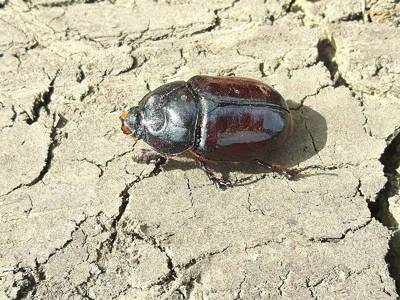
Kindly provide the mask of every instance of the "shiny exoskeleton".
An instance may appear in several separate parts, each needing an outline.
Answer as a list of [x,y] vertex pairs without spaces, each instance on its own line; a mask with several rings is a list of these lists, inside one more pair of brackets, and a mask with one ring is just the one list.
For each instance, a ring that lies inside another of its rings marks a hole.
[[290,134],[292,126],[292,118],[286,103],[280,94],[269,86],[259,81],[246,78],[232,77],[194,76],[186,82],[178,81],[166,84],[149,93],[134,107],[121,115],[122,127],[123,132],[143,140],[156,151],[143,151],[135,159],[147,162],[171,155],[190,153],[198,160],[210,179],[219,186],[230,185],[229,181],[217,179],[205,164],[206,161],[246,161],[253,160],[273,170],[292,175],[296,170],[288,170],[264,161],[266,153],[273,148],[280,146]]

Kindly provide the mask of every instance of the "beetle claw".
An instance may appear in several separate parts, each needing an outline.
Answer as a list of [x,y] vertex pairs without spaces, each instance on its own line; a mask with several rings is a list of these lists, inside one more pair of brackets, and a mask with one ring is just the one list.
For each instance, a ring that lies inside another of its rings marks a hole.
[[223,178],[218,178],[214,177],[213,179],[209,179],[215,184],[216,187],[224,190],[224,189],[233,187],[233,183],[229,180],[221,179]]
[[271,171],[271,172],[275,172],[279,174],[281,174],[285,176],[289,179],[292,179],[294,176],[294,174],[292,174],[293,170],[286,169],[278,165],[272,164],[258,159],[256,160],[255,160],[258,164]]
[[286,170],[282,170],[281,172],[288,180],[292,180],[298,175],[301,173],[301,170],[297,169],[288,169]]
[[280,174],[284,176],[289,180],[293,180],[294,179],[300,174],[305,171],[309,169],[321,169],[322,167],[318,165],[311,165],[301,168],[286,168],[282,166],[274,164],[269,163],[261,160],[256,160],[257,163],[273,172]]
[[286,169],[287,174],[287,178],[290,180],[294,179],[297,176],[307,170],[312,169],[324,169],[323,166],[317,165],[311,165],[304,167],[300,168]]

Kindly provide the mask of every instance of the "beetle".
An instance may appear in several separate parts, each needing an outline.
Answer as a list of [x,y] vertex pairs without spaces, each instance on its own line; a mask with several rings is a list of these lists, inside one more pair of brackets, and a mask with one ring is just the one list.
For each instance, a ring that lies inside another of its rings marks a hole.
[[311,166],[301,169],[290,169],[268,162],[265,158],[270,150],[281,146],[290,135],[293,127],[293,123],[290,111],[284,99],[276,90],[260,81],[242,77],[230,77],[197,75],[186,81],[177,81],[165,84],[145,95],[138,105],[121,114],[122,129],[124,133],[143,140],[150,146],[153,150],[141,150],[133,156],[136,161],[148,163],[154,161],[157,167],[166,162],[168,156],[188,153],[196,160],[212,182],[220,188],[232,186],[232,182],[215,176],[213,170],[206,164],[210,161],[228,161],[232,162],[253,161],[258,163],[272,171],[283,174],[290,178],[304,170],[316,166]]

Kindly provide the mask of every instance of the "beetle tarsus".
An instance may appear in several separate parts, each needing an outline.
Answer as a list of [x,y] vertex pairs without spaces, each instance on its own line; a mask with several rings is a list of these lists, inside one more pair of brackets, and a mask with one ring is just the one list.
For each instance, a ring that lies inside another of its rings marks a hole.
[[262,166],[273,172],[283,175],[288,179],[293,179],[301,173],[307,170],[312,169],[321,169],[322,167],[318,165],[311,165],[301,168],[285,168],[285,167],[260,160],[256,160],[257,163]]
[[216,187],[221,189],[225,189],[229,187],[233,187],[233,183],[229,180],[224,179],[216,176],[213,170],[206,165],[203,161],[198,160],[198,163],[200,167],[206,174],[208,178]]

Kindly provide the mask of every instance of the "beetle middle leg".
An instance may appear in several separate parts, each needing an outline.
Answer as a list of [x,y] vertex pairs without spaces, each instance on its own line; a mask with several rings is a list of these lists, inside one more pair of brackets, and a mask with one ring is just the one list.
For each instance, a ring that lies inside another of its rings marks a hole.
[[216,176],[213,170],[207,166],[204,162],[200,160],[196,160],[200,167],[206,174],[210,181],[211,181],[219,188],[224,189],[228,187],[232,187],[234,185],[233,184],[230,180],[226,180],[222,178]]
[[257,159],[255,161],[260,165],[266,168],[272,172],[273,172],[284,175],[286,178],[291,179],[298,175],[304,171],[310,169],[320,169],[323,167],[316,165],[312,165],[301,168],[287,168],[280,165],[271,163]]

